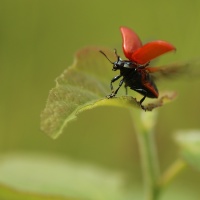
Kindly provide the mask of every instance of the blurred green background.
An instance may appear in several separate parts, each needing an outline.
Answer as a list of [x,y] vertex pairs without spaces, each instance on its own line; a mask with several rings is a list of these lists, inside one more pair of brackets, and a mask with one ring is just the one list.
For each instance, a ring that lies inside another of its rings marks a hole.
[[[122,171],[126,176],[127,182],[140,186],[142,181],[139,154],[136,139],[132,129],[131,121],[128,111],[120,108],[100,108],[86,112],[80,115],[77,121],[70,124],[63,135],[56,140],[52,140],[40,131],[40,113],[44,108],[49,91],[55,84],[54,79],[61,74],[66,67],[72,64],[75,52],[82,47],[90,45],[98,45],[121,50],[121,37],[118,26],[124,25],[132,28],[136,31],[143,41],[154,39],[161,39],[169,41],[177,47],[177,53],[162,57],[158,62],[162,64],[179,61],[186,61],[200,58],[200,47],[199,43],[200,27],[200,1],[194,0],[175,1],[171,0],[165,1],[139,1],[127,0],[123,1],[63,0],[0,0],[0,89],[1,93],[0,104],[0,155],[19,152],[34,152],[56,156],[93,164],[114,171]],[[179,95],[176,101],[164,107],[159,109],[159,118],[156,130],[159,153],[162,171],[179,155],[173,140],[173,133],[180,129],[199,129],[200,96],[199,91],[200,82],[198,78],[185,77],[177,80],[158,83],[158,88],[177,91]],[[192,199],[198,199],[199,192],[200,176],[193,168],[188,168],[165,192],[163,199],[169,199],[175,191],[177,199],[186,199],[188,193]],[[198,68],[194,68],[194,72],[198,74]]]

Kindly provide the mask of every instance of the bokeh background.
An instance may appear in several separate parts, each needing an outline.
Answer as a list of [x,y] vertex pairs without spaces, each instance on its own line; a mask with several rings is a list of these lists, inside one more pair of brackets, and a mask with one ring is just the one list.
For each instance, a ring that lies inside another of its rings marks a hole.
[[[175,1],[171,0],[165,1],[154,0],[150,1],[123,0],[125,1],[61,0],[0,0],[0,89],[1,93],[0,104],[0,156],[18,152],[45,154],[83,162],[113,171],[119,171],[123,173],[128,184],[140,187],[142,183],[141,168],[136,138],[134,134],[130,117],[127,110],[118,108],[98,108],[81,114],[77,120],[69,125],[62,136],[56,140],[53,140],[40,131],[40,113],[44,108],[49,91],[55,84],[54,79],[61,74],[66,67],[72,64],[75,52],[80,48],[90,45],[98,45],[121,50],[121,37],[118,26],[124,25],[133,28],[144,41],[155,39],[161,39],[169,41],[177,47],[176,53],[162,57],[158,60],[159,64],[200,59],[200,47],[199,43],[200,27],[200,1],[194,0]],[[158,88],[177,91],[179,95],[175,101],[159,109],[159,118],[156,128],[160,162],[163,171],[178,155],[178,150],[173,140],[173,133],[180,129],[199,129],[200,96],[199,91],[200,81],[198,76],[185,76],[176,80],[162,81],[158,84]],[[200,174],[191,167],[184,171],[165,192],[162,199],[168,199],[176,195],[176,199],[199,199]],[[191,66],[193,73],[198,74],[198,67]]]

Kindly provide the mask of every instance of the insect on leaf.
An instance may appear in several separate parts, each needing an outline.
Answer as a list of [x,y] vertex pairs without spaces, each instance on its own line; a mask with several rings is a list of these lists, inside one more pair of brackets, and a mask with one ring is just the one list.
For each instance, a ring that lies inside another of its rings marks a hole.
[[[52,138],[57,138],[62,132],[64,127],[72,120],[76,119],[77,115],[83,111],[94,108],[98,106],[117,106],[121,107],[132,108],[136,107],[141,109],[139,104],[137,100],[131,96],[122,96],[126,91],[121,90],[118,96],[109,100],[105,96],[111,93],[110,88],[110,79],[118,74],[113,74],[112,67],[110,64],[99,52],[100,49],[104,51],[112,60],[116,59],[114,53],[104,48],[91,47],[87,47],[77,52],[74,63],[63,72],[56,80],[56,86],[50,91],[45,108],[41,114],[41,129]],[[175,97],[174,93],[167,93],[154,103],[143,107],[147,111],[163,105],[166,101],[164,100],[170,100]]]

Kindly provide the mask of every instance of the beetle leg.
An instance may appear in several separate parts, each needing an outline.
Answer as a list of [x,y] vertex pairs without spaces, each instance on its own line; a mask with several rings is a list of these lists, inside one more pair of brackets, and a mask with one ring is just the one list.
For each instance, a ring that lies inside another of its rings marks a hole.
[[126,83],[125,85],[125,94],[127,97],[128,93],[128,89]]
[[147,96],[146,93],[147,93],[146,90],[142,89],[133,89],[136,91],[145,95],[144,96],[139,102],[141,106],[143,102]]
[[[122,79],[119,84],[119,86],[114,92],[113,90],[111,94],[107,96],[107,98],[111,98],[115,96],[122,85],[124,81],[124,79]],[[120,75],[116,76],[114,79],[116,78],[116,80],[120,78],[122,76]],[[111,82],[112,84],[112,81]]]
[[146,95],[139,101],[139,102],[141,106],[146,97]]
[[115,90],[114,94],[116,95],[118,91],[122,85],[124,81],[124,79],[122,79],[119,84],[119,87]]
[[112,92],[113,92],[113,84],[112,83],[119,79],[121,76],[122,75],[118,75],[112,79],[110,83],[110,87]]

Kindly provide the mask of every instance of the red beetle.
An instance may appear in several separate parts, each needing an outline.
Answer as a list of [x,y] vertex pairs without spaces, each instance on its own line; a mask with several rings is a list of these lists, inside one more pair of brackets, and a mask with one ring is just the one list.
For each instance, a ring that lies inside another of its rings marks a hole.
[[[159,71],[159,68],[153,67],[148,67],[151,60],[163,54],[176,49],[173,45],[167,42],[160,40],[153,41],[143,45],[140,39],[134,31],[129,28],[121,26],[120,30],[122,35],[123,43],[122,45],[124,54],[128,60],[122,60],[115,49],[115,54],[118,60],[112,63],[105,54],[101,51],[100,51],[113,65],[113,71],[120,70],[120,74],[114,77],[111,81],[110,85],[112,93],[106,97],[111,98],[115,96],[123,83],[125,83],[126,93],[127,95],[127,87],[145,96],[138,102],[143,108],[142,103],[146,97],[153,98],[158,98],[159,93],[157,88],[150,74],[154,72]],[[122,77],[120,81],[119,86],[115,91],[113,88],[113,82]]]

